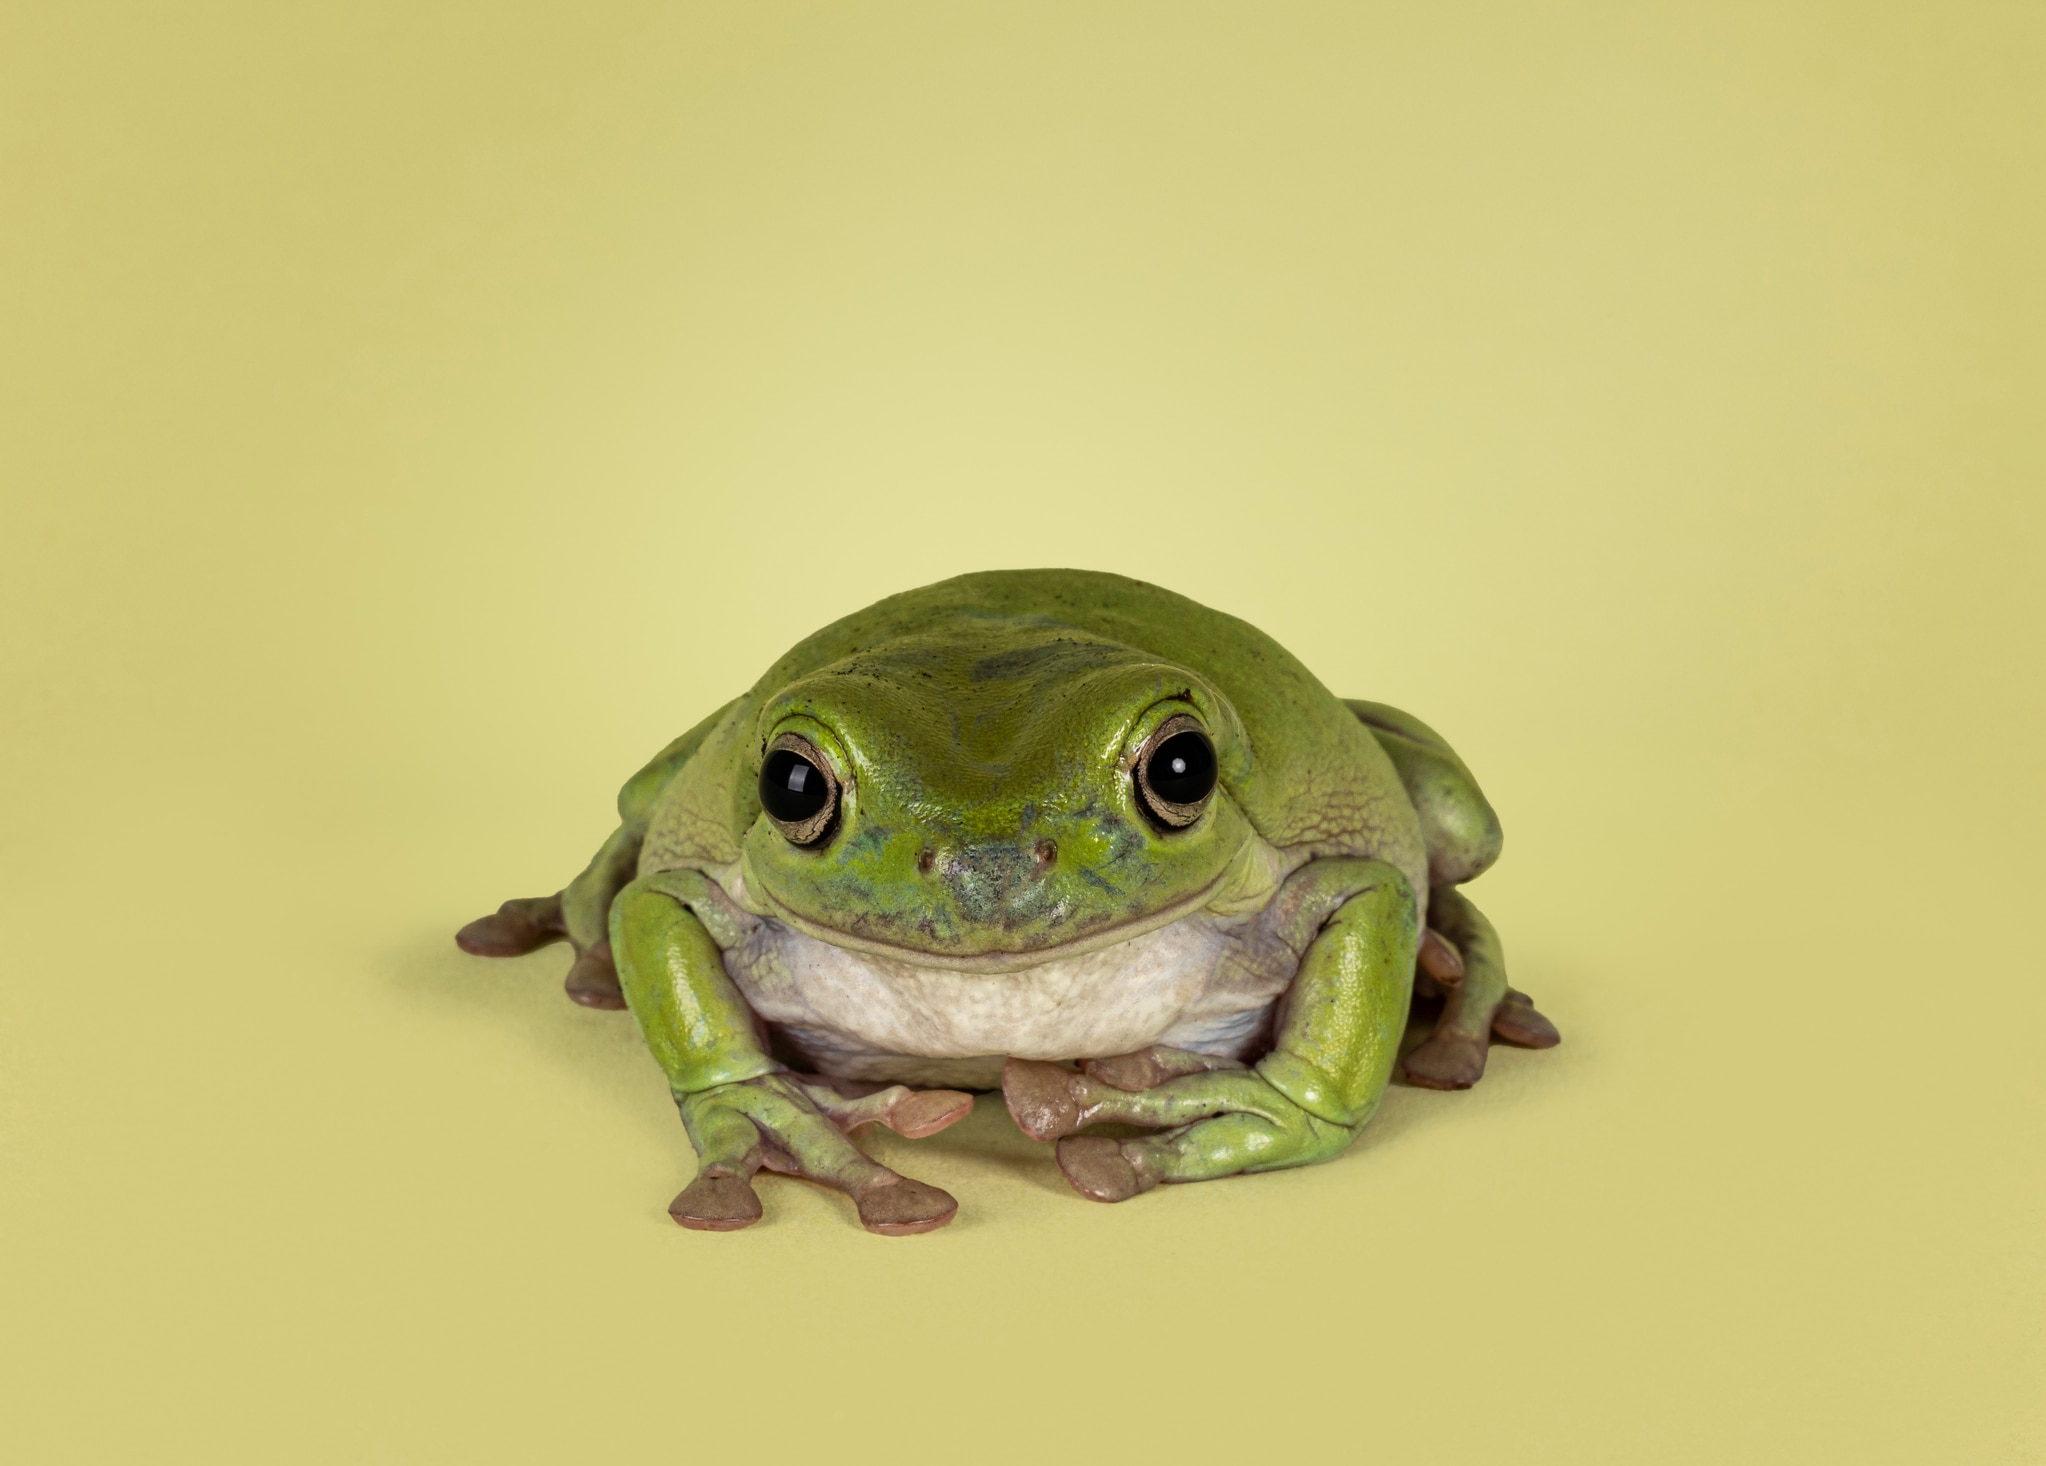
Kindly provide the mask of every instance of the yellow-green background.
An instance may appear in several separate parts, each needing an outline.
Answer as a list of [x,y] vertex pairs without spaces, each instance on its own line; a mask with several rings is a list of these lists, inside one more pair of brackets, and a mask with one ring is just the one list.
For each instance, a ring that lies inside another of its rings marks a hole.
[[[2046,38],[2037,5],[1500,4],[10,5],[0,26],[0,1451],[16,1461],[2046,1461],[2046,1099],[2039,945]],[[1503,1051],[1469,1095],[1395,1089],[1364,1143],[1331,1166],[1088,1206],[992,1104],[954,1133],[880,1148],[963,1200],[955,1227],[909,1242],[868,1237],[834,1195],[771,1181],[763,1225],[731,1237],[679,1232],[663,1208],[692,1170],[686,1141],[627,1019],[563,1002],[564,949],[491,965],[453,950],[458,923],[578,870],[626,773],[815,626],[891,591],[978,567],[1103,567],[1153,579],[1261,624],[1341,692],[1409,706],[1455,739],[1505,817],[1508,854],[1477,889],[1565,1046]]]

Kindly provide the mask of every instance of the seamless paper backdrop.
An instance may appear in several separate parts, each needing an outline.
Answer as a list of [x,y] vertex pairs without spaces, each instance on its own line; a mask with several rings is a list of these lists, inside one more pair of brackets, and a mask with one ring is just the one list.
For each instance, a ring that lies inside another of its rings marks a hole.
[[[1227,1460],[2039,1462],[2046,1459],[2046,1093],[2039,953],[2042,290],[2046,32],[2033,6],[1712,4],[15,5],[0,35],[0,1453],[24,1461]],[[806,632],[883,594],[973,568],[1100,567],[1155,580],[1269,629],[1338,692],[1409,706],[1457,742],[1505,818],[1507,855],[1479,886],[1516,974],[1566,1034],[1550,1054],[1504,1050],[1468,1095],[1396,1089],[1362,1143],[1333,1165],[1089,1206],[992,1103],[946,1136],[879,1152],[963,1200],[948,1232],[878,1240],[831,1193],[773,1181],[754,1231],[685,1235],[663,1213],[693,1161],[630,1020],[563,1002],[564,948],[494,965],[457,954],[450,933],[503,898],[557,888],[604,835],[617,783]]]

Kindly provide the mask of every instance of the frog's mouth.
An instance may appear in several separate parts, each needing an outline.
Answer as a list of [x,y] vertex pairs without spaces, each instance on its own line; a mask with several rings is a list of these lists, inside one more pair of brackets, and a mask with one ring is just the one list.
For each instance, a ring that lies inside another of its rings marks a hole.
[[1019,971],[1115,946],[1166,927],[1207,907],[1226,877],[1226,872],[1205,888],[1165,908],[1119,923],[1098,928],[1083,936],[1030,948],[965,954],[912,947],[875,938],[822,923],[791,910],[769,892],[749,890],[755,904],[765,906],[769,917],[807,936],[830,945],[916,967],[994,974]]
[[1092,927],[1083,934],[1055,941],[969,953],[883,939],[802,913],[787,905],[763,882],[754,877],[744,859],[721,881],[738,905],[828,945],[915,967],[990,974],[1017,972],[1095,952],[1140,938],[1205,910],[1225,915],[1261,910],[1275,894],[1290,865],[1278,851],[1255,838],[1245,844],[1233,860],[1205,884],[1163,906],[1123,920]]

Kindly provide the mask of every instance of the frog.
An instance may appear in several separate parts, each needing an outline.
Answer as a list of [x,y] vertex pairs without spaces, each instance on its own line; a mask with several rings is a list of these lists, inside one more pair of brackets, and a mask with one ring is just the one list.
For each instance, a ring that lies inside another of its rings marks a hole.
[[[668,1211],[683,1228],[726,1232],[761,1220],[760,1172],[797,1175],[843,1193],[868,1231],[892,1237],[933,1231],[957,1216],[956,1197],[880,1164],[857,1140],[872,1125],[914,1140],[944,1131],[993,1093],[1081,1197],[1115,1204],[1170,1185],[1304,1166],[1341,1156],[1375,1113],[1396,1072],[1425,1089],[1464,1090],[1482,1079],[1492,1039],[1536,1049],[1559,1042],[1557,1028],[1508,982],[1499,933],[1463,889],[1499,858],[1502,826],[1464,762],[1431,727],[1389,705],[1337,697],[1275,640],[1244,621],[1152,584],[1101,571],[982,571],[893,595],[799,642],[751,687],[663,748],[619,791],[617,826],[581,873],[554,895],[512,899],[457,933],[465,952],[510,957],[565,939],[575,952],[563,986],[577,1004],[628,1011],[667,1082],[699,1165]],[[1432,1031],[1403,1045],[1411,1017],[1439,1003]]]

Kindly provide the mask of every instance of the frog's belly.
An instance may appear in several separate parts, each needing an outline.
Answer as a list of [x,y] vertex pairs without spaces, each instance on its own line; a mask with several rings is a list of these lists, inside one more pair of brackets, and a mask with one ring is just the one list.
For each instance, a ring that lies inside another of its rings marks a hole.
[[764,921],[725,955],[728,970],[756,1013],[776,1025],[820,1072],[844,1077],[981,1088],[998,1087],[1004,1056],[1067,1061],[1126,1053],[1157,1043],[1233,1058],[1245,1057],[1265,1034],[1271,1008],[1292,978],[1299,956],[1252,919],[1224,919],[1202,913],[1110,947],[999,974],[954,971],[837,947],[774,922]]

